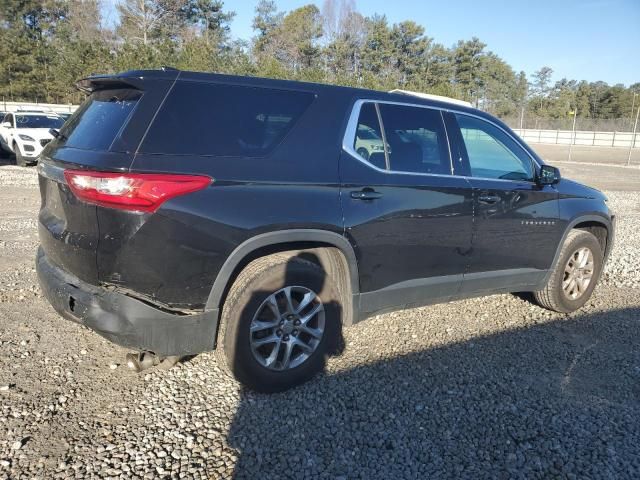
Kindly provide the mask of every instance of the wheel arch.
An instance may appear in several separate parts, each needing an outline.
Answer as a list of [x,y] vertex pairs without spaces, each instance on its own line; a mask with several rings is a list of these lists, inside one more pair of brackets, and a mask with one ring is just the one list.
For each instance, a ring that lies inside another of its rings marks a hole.
[[359,318],[358,304],[356,300],[359,295],[359,281],[357,261],[353,248],[345,238],[337,233],[323,230],[311,229],[292,229],[275,231],[257,235],[248,239],[234,249],[225,262],[218,274],[208,297],[205,309],[221,311],[229,289],[243,268],[255,259],[272,254],[289,252],[293,255],[309,252],[319,253],[318,262],[325,270],[340,269],[332,273],[339,275],[338,282],[343,280],[347,283],[341,286],[345,289],[343,301],[345,308],[343,322],[344,326],[349,326]]
[[[575,229],[582,229],[594,234],[602,247],[604,242],[603,254],[604,253],[603,263],[605,263],[610,253],[613,243],[615,231],[613,221],[603,216],[597,215],[581,215],[571,220],[568,224],[558,245],[548,273],[541,285],[546,284],[558,259],[569,232]],[[606,231],[603,237],[602,229],[603,229]]]
[[595,236],[599,243],[606,258],[606,253],[608,248],[609,238],[609,231],[606,225],[600,221],[588,220],[584,220],[586,221],[581,221],[573,226],[572,229],[578,229],[590,232]]

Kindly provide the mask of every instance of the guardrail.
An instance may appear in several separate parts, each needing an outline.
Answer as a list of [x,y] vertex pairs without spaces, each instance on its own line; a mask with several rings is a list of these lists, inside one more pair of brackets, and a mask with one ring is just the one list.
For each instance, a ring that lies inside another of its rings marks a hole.
[[78,105],[66,104],[33,103],[25,102],[18,102],[2,101],[0,104],[0,111],[7,112],[15,112],[21,109],[23,110],[32,109],[50,111],[62,113],[67,113],[75,111],[78,107]]
[[586,131],[556,130],[526,129],[513,129],[523,140],[533,143],[588,146],[640,148],[640,132],[635,134],[632,132],[608,132]]

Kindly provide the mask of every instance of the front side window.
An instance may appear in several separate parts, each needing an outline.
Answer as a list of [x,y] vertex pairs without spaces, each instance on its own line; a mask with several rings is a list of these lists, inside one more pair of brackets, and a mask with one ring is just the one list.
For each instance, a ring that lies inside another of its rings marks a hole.
[[451,170],[447,140],[440,111],[427,108],[400,105],[380,104],[379,106],[388,149],[390,169],[396,171],[405,172],[435,174],[451,174]]
[[141,148],[142,152],[183,155],[259,157],[267,155],[284,139],[313,101],[315,94],[307,92],[210,83],[184,82],[177,83],[160,110],[149,131]]
[[478,118],[460,114],[455,114],[467,154],[471,176],[484,178],[514,180],[531,180],[534,176],[533,166],[530,158],[524,150],[510,137],[500,129],[489,123]]

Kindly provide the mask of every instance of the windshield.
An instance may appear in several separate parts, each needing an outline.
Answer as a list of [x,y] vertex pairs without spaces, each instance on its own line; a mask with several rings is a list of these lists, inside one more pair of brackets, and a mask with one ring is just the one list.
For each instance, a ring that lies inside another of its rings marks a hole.
[[16,123],[16,128],[59,128],[63,125],[64,121],[63,119],[56,115],[15,115]]

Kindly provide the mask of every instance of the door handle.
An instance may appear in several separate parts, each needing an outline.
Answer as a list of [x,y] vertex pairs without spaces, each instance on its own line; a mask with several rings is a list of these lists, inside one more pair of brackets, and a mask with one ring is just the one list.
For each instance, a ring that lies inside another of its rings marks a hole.
[[500,197],[498,195],[486,194],[481,194],[478,198],[479,202],[487,204],[494,204],[500,201]]
[[361,200],[372,200],[377,199],[382,197],[382,194],[374,190],[369,188],[364,189],[359,191],[352,191],[350,194],[351,198]]

